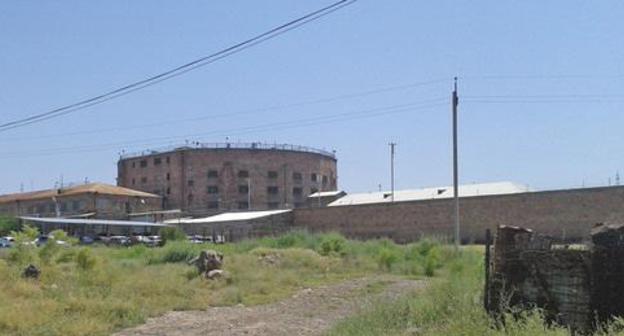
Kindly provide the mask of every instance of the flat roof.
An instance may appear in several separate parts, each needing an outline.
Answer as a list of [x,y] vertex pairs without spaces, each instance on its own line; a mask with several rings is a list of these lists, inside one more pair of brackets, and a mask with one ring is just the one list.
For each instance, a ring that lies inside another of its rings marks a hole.
[[163,223],[170,224],[195,224],[214,223],[218,222],[241,221],[262,218],[293,211],[288,209],[286,210],[278,210],[256,211],[232,212],[224,213],[208,217],[191,219],[189,218],[167,220]]
[[25,216],[19,218],[26,221],[36,222],[41,223],[60,224],[83,225],[94,225],[117,226],[132,226],[155,227],[164,227],[169,225],[162,223],[141,222],[137,221],[114,220],[92,219],[61,218],[54,217],[50,218],[42,217],[31,217]]
[[344,193],[346,194],[346,192],[339,190],[335,190],[337,191],[328,191],[316,192],[312,194],[308,195],[308,198],[319,197],[330,197],[337,196]]
[[129,159],[155,155],[185,150],[215,149],[222,150],[268,150],[287,151],[309,153],[317,154],[329,157],[335,160],[336,156],[334,152],[305,146],[286,144],[271,144],[258,142],[244,143],[210,143],[192,142],[190,143],[181,145],[164,147],[155,149],[149,149],[138,152],[126,153],[121,154],[120,160],[124,160]]
[[61,197],[84,194],[95,194],[121,196],[153,198],[160,198],[160,196],[158,195],[122,187],[101,183],[87,183],[89,184],[84,184],[60,188],[41,190],[29,192],[0,195],[0,203],[7,203],[19,201],[24,201],[44,199],[50,199],[53,197]]
[[[459,186],[459,197],[466,197],[509,194],[520,193],[530,191],[527,186],[511,182],[495,182],[493,183],[486,183],[462,185]],[[443,187],[436,187],[406,190],[395,190],[394,195],[394,202],[440,199],[453,198],[453,186],[445,186]],[[381,192],[359,193],[349,194],[329,204],[328,206],[339,206],[365,204],[384,203],[390,203],[392,199],[390,190]]]

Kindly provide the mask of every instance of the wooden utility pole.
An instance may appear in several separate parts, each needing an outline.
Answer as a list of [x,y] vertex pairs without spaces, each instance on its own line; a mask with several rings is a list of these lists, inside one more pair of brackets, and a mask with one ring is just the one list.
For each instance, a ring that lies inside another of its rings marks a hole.
[[458,150],[457,127],[457,113],[458,103],[457,80],[457,76],[454,79],[454,89],[452,93],[452,102],[453,136],[453,180],[454,202],[454,216],[455,238],[455,249],[458,250],[460,243],[460,229],[459,206],[458,163]]

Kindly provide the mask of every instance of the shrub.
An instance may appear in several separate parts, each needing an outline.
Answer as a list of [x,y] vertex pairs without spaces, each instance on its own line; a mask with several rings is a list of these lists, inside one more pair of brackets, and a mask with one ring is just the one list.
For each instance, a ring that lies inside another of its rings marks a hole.
[[399,256],[397,252],[391,249],[385,247],[380,249],[377,257],[377,261],[380,268],[390,271],[392,267],[392,265],[396,263],[399,259]]
[[20,231],[21,227],[21,225],[17,219],[12,217],[4,216],[0,216],[0,236],[5,236],[11,233],[12,232]]
[[324,237],[321,241],[319,249],[319,253],[324,256],[333,255],[344,256],[346,253],[346,247],[347,243],[345,238],[338,234],[329,234]]
[[161,249],[156,251],[153,255],[149,257],[148,264],[170,263],[174,263],[188,261],[195,257],[198,254],[195,250],[192,245],[187,242],[179,242],[173,242],[167,245]]
[[93,269],[97,261],[97,259],[92,255],[91,250],[87,248],[83,248],[76,254],[75,259],[77,267],[81,270],[85,271]]
[[180,241],[187,240],[187,236],[185,232],[181,229],[178,227],[165,227],[161,229],[160,228],[159,234],[163,243],[164,244],[165,244],[170,241]]

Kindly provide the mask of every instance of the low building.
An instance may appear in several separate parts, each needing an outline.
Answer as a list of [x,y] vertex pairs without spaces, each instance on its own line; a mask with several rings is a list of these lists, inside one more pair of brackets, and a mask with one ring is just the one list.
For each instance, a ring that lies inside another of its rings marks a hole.
[[3,195],[0,195],[0,214],[15,216],[48,217],[62,217],[112,219],[129,219],[129,214],[162,210],[162,202],[160,196],[140,191],[101,183],[85,184],[61,188]]

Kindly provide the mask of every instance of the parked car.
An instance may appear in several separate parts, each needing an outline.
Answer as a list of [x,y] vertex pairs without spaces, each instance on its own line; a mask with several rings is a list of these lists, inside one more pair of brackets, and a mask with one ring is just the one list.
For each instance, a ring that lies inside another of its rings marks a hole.
[[106,241],[103,236],[102,239],[107,245],[128,246],[130,245],[130,238],[126,236],[112,236],[108,237],[107,237]]
[[11,237],[1,237],[0,240],[0,248],[9,248],[13,246],[13,242],[8,239]]
[[79,238],[79,243],[82,245],[90,245],[94,243],[95,241],[95,239],[89,236],[83,236]]

